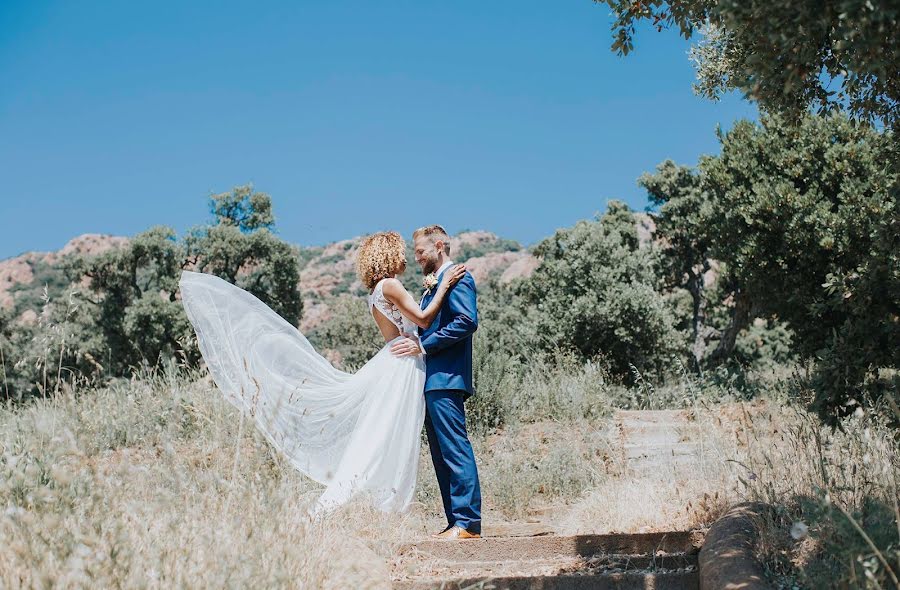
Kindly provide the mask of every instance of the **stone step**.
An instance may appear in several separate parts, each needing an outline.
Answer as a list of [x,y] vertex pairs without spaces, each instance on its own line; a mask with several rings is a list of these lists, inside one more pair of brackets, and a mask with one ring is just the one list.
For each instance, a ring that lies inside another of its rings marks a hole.
[[625,445],[644,444],[663,446],[667,445],[696,444],[697,436],[692,434],[688,437],[685,433],[672,431],[659,431],[655,432],[637,431],[627,431],[622,434],[622,439]]
[[482,537],[535,537],[555,534],[555,530],[546,524],[538,522],[512,523],[507,523],[501,522],[483,526]]
[[630,462],[637,462],[643,460],[653,460],[677,462],[687,459],[691,459],[695,461],[701,461],[701,456],[698,450],[691,453],[691,449],[687,447],[671,448],[660,450],[645,446],[643,447],[635,447],[626,451],[625,459]]
[[399,581],[394,583],[393,588],[401,590],[697,590],[699,586],[699,578],[696,571],[674,571],[670,572],[634,572],[593,575],[567,574],[548,576],[514,576],[494,578],[477,577]]
[[689,411],[681,409],[671,409],[669,410],[617,410],[614,415],[617,420],[623,420],[639,422],[648,421],[646,422],[663,421],[685,421]]
[[627,469],[623,472],[627,477],[640,478],[646,485],[650,485],[654,482],[666,481],[675,478],[681,480],[695,479],[700,469],[700,463],[694,459],[686,458],[682,460],[656,461],[649,461],[636,462],[628,465]]
[[627,458],[651,456],[671,457],[682,456],[698,456],[700,448],[699,443],[689,442],[680,442],[672,444],[654,442],[650,443],[636,443],[622,445]]
[[401,556],[413,555],[428,556],[446,561],[482,561],[539,560],[554,556],[587,557],[612,554],[625,555],[692,554],[698,550],[699,540],[695,534],[685,531],[632,534],[620,534],[497,538],[484,538],[461,541],[429,540],[405,546],[400,551]]
[[666,412],[652,416],[648,416],[617,413],[615,420],[616,427],[620,434],[627,440],[635,438],[673,442],[695,437],[698,433],[698,427],[695,423],[687,421],[683,413],[678,412]]
[[614,416],[615,421],[619,423],[636,424],[661,424],[684,423],[690,423],[685,412],[681,410],[658,410],[654,411],[644,410],[635,410],[631,411],[617,411]]
[[410,579],[435,578],[443,579],[469,577],[475,575],[487,577],[508,577],[528,575],[592,575],[622,573],[637,571],[645,572],[672,571],[691,571],[697,568],[697,554],[668,554],[664,555],[599,555],[588,558],[577,558],[569,556],[558,556],[537,560],[527,560],[487,561],[481,560],[460,562],[435,559],[421,559],[414,562],[406,561],[404,569],[394,570],[397,577]]

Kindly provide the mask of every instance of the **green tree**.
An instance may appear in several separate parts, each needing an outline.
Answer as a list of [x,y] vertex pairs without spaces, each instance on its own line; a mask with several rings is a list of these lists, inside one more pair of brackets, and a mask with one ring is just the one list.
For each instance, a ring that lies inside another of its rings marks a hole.
[[23,340],[26,332],[31,332],[27,327],[16,325],[11,311],[0,305],[0,380],[0,399],[15,399],[23,387],[20,382],[21,372],[16,366],[22,358]]
[[341,294],[328,303],[329,317],[309,334],[310,341],[319,351],[332,351],[337,354],[338,365],[347,370],[355,370],[362,366],[378,352],[385,344],[384,339],[373,318],[364,298],[347,294]]
[[761,367],[771,367],[779,365],[783,365],[796,360],[796,346],[792,333],[783,322],[778,322],[772,319],[756,318],[750,325],[739,334],[734,350],[734,357],[740,364]]
[[897,198],[898,176],[892,164],[897,156],[893,137],[838,115],[824,118],[807,116],[797,125],[778,118],[765,117],[760,125],[742,121],[721,137],[722,154],[702,160],[698,168],[714,206],[710,218],[711,257],[724,262],[735,285],[736,304],[755,311],[745,313],[744,325],[756,315],[788,322],[799,354],[817,362],[815,408],[827,417],[853,409],[848,403],[867,394],[877,397],[890,387],[890,374],[900,366],[900,209]]
[[255,192],[252,185],[235,186],[231,191],[212,195],[210,206],[212,212],[216,219],[217,225],[232,226],[245,233],[264,228],[272,230],[275,220],[272,212],[271,197],[265,193]]
[[292,324],[297,324],[302,314],[302,299],[298,289],[299,279],[298,253],[296,247],[280,239],[265,227],[244,233],[235,225],[221,223],[217,225],[191,230],[184,240],[185,253],[197,271],[216,275],[252,293]]
[[530,303],[531,295],[522,294],[528,289],[528,279],[520,279],[511,284],[501,284],[493,280],[478,285],[478,303],[479,327],[474,337],[485,356],[500,354],[510,355],[524,361],[531,357],[533,353],[542,348],[538,332],[536,307]]
[[709,303],[707,279],[713,263],[710,257],[710,238],[708,234],[712,205],[708,194],[704,191],[699,174],[693,168],[677,165],[669,159],[658,165],[655,174],[643,174],[637,183],[647,190],[650,202],[659,208],[654,218],[656,227],[654,237],[663,244],[663,255],[660,261],[665,291],[683,287],[691,296],[691,358],[695,369],[699,369],[707,353],[707,346],[712,339],[721,337],[720,333],[708,323],[707,308]]
[[193,344],[192,330],[177,294],[181,269],[189,268],[217,275],[251,292],[294,325],[300,320],[303,305],[298,288],[299,272],[296,249],[275,236],[270,229],[274,223],[269,195],[249,192],[248,187],[238,187],[232,191],[211,197],[211,210],[217,220],[215,225],[196,228],[180,241],[172,228],[155,227],[134,237],[126,246],[91,258],[77,258],[69,263],[69,274],[74,281],[86,276],[89,280],[88,292],[82,296],[86,308],[79,317],[82,332],[96,332],[102,337],[79,341],[75,354],[87,353],[93,358],[103,358],[106,374],[125,375],[135,366],[154,365],[163,359],[177,357],[192,363],[200,358]]
[[610,7],[615,15],[612,50],[627,55],[633,48],[637,25],[644,21],[658,30],[675,26],[686,39],[700,31],[702,38],[692,51],[698,70],[697,92],[714,99],[733,89],[740,90],[771,112],[801,114],[811,107],[822,111],[846,106],[854,116],[867,120],[880,120],[891,126],[900,125],[900,5],[894,0],[865,0],[770,2],[763,0],[594,0]]
[[79,292],[72,288],[57,298],[50,298],[49,289],[45,289],[35,324],[24,323],[8,310],[0,310],[0,356],[2,360],[0,398],[20,401],[28,397],[50,395],[71,384],[88,380],[103,374],[104,368],[97,359],[102,359],[103,337],[96,328],[95,317],[96,310],[84,304]]
[[534,307],[532,314],[539,343],[545,349],[563,348],[573,350],[585,357],[605,356],[613,371],[624,376],[630,375],[632,364],[641,370],[659,370],[665,360],[680,347],[671,306],[659,293],[660,281],[655,271],[658,253],[652,247],[640,247],[634,217],[626,205],[612,200],[605,215],[594,221],[583,221],[570,228],[558,231],[535,248],[535,254],[542,260],[533,275],[522,284],[523,305]]
[[68,264],[73,281],[85,275],[90,280],[89,293],[83,295],[83,304],[93,306],[93,312],[83,316],[85,330],[93,327],[102,335],[101,350],[85,350],[83,343],[78,344],[77,352],[108,359],[107,370],[114,375],[123,375],[131,368],[143,364],[155,364],[161,357],[174,355],[188,334],[188,325],[180,304],[176,299],[177,281],[185,259],[184,249],[171,228],[157,226],[137,235],[124,247],[109,251],[92,258],[76,258]]

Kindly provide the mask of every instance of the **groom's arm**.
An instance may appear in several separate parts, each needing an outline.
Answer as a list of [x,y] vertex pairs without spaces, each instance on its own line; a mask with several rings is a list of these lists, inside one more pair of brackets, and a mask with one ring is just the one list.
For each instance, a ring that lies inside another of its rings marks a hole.
[[478,324],[476,290],[474,280],[470,273],[466,273],[459,283],[449,291],[446,302],[453,319],[441,328],[421,339],[421,345],[427,355],[432,355],[470,336],[477,330]]

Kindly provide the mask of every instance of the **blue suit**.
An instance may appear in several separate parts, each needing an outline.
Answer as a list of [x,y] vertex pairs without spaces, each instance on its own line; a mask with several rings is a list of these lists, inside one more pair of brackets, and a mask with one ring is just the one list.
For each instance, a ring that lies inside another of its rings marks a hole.
[[[474,393],[472,378],[472,336],[478,327],[476,287],[472,275],[468,272],[448,293],[435,320],[427,329],[420,329],[420,341],[425,352],[426,370],[425,394],[426,404],[425,428],[449,527],[457,525],[473,533],[481,532],[481,494],[474,454],[466,432],[464,401]],[[433,292],[423,297],[422,308],[426,307],[433,298]]]

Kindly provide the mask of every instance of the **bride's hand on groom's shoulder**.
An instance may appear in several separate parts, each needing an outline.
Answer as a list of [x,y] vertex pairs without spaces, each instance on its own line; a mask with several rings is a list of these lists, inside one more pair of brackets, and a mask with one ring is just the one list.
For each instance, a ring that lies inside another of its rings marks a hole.
[[416,356],[423,353],[417,338],[410,334],[404,333],[404,338],[394,343],[391,347],[390,352],[395,356],[399,357],[412,356]]
[[449,290],[463,278],[467,270],[465,264],[457,264],[445,271],[442,276],[441,287],[445,290]]

